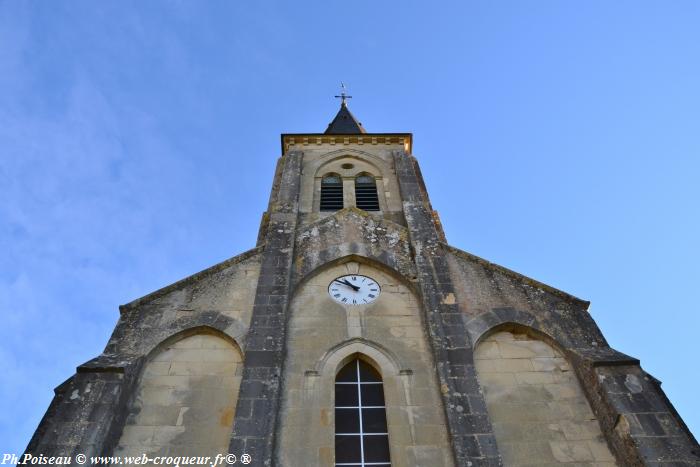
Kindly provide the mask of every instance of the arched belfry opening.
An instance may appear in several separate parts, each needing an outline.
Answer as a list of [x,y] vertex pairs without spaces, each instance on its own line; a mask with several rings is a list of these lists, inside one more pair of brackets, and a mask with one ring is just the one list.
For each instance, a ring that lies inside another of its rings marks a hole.
[[343,182],[341,176],[337,174],[328,174],[323,177],[321,183],[320,210],[323,211],[336,211],[342,209],[344,204],[343,197]]
[[355,189],[356,207],[366,211],[379,211],[380,207],[375,178],[369,174],[364,173],[359,175],[355,179]]

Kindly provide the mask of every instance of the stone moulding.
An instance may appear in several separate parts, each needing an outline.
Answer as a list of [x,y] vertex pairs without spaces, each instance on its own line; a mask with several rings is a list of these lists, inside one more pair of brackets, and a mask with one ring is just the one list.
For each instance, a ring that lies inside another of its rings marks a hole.
[[362,355],[371,358],[383,370],[391,368],[394,374],[398,376],[402,372],[410,371],[400,359],[395,354],[385,347],[378,343],[362,338],[353,338],[337,344],[326,351],[322,357],[320,357],[312,371],[318,375],[330,374],[334,377],[339,368],[350,358],[354,355]]
[[346,145],[355,144],[366,144],[375,145],[382,144],[386,145],[395,144],[402,144],[405,150],[410,153],[412,150],[412,133],[364,133],[366,134],[350,135],[308,134],[282,134],[281,139],[282,153],[285,154],[292,146],[299,145],[313,145],[329,144],[333,145],[338,144]]

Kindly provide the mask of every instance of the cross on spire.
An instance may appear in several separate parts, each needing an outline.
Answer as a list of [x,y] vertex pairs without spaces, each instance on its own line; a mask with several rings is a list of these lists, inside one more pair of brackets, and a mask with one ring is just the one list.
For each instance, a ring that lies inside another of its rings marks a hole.
[[342,81],[341,83],[341,94],[333,97],[337,98],[341,98],[341,106],[346,106],[346,99],[352,98],[352,96],[346,94],[346,87]]

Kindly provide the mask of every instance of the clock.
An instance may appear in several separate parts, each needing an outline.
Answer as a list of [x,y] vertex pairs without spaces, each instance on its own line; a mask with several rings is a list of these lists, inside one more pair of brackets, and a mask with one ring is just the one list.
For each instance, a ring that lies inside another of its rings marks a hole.
[[328,292],[332,299],[339,303],[346,305],[363,305],[371,303],[379,297],[381,289],[376,280],[371,277],[355,274],[341,276],[335,279],[328,285]]

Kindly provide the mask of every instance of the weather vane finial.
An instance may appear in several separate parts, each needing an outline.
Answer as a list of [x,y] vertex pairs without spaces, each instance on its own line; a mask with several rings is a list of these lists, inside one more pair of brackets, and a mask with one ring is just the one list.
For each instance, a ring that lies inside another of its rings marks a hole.
[[346,87],[342,81],[341,83],[341,94],[333,97],[337,98],[341,98],[341,105],[344,106],[346,105],[346,99],[352,98],[352,96],[346,94]]

